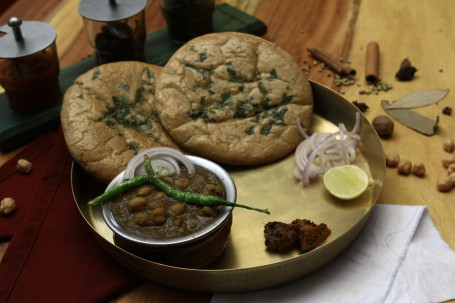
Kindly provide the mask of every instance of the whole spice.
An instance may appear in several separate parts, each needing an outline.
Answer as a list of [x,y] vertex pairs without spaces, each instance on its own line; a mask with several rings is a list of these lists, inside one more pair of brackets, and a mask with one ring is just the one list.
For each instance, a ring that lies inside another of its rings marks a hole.
[[362,102],[353,101],[352,103],[359,109],[362,113],[369,109],[369,106],[366,104]]
[[29,161],[25,159],[19,159],[16,166],[17,171],[24,174],[28,174],[31,172],[32,168],[32,163]]
[[393,118],[404,125],[418,132],[426,135],[431,136],[435,134],[438,128],[439,116],[436,117],[436,120],[433,120],[419,114],[411,110],[406,108],[402,108],[388,109],[390,105],[388,101],[382,99],[381,104],[382,108]]
[[417,176],[422,177],[425,175],[426,170],[424,165],[423,162],[419,161],[417,163],[416,161],[412,168],[412,173]]
[[449,116],[452,114],[452,108],[448,106],[447,106],[443,108],[442,113]]
[[355,76],[357,71],[348,65],[341,62],[328,53],[320,49],[316,48],[308,48],[308,50],[315,59],[322,62],[323,63],[328,67],[341,76]]
[[14,199],[10,197],[5,197],[7,198],[2,199],[0,203],[0,213],[2,213],[5,215],[10,215],[15,210],[16,206],[15,200]]
[[449,91],[448,89],[434,89],[430,90],[421,90],[415,91],[402,97],[395,101],[387,108],[388,110],[400,108],[413,108],[422,107],[437,103],[446,97]]
[[415,74],[417,71],[417,70],[411,63],[408,59],[405,59],[401,62],[399,70],[396,74],[396,78],[401,81],[409,81],[413,79]]
[[383,115],[379,115],[373,119],[372,124],[379,136],[384,137],[390,137],[393,132],[394,128],[394,124],[392,120],[387,116]]
[[375,84],[371,83],[368,85],[368,89],[363,89],[358,92],[361,95],[368,95],[373,94],[377,95],[381,92],[385,92],[393,88],[394,87],[390,84],[382,80],[378,80]]
[[354,84],[355,84],[355,80],[352,78],[344,76],[336,75],[335,74],[334,81],[334,85],[338,87],[346,86],[350,86]]
[[369,42],[367,46],[366,54],[365,75],[365,80],[370,83],[377,83],[379,80],[379,44],[376,42]]
[[390,153],[392,154],[386,154],[386,165],[389,167],[397,167],[399,165],[400,161],[400,155],[395,153]]
[[412,171],[412,162],[408,160],[402,160],[399,164],[397,168],[399,174],[405,175],[409,175]]

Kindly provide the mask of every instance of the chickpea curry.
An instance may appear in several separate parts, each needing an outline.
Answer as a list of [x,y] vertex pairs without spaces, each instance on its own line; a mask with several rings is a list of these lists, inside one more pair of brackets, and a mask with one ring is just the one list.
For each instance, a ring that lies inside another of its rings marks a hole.
[[[196,206],[177,201],[168,196],[163,192],[157,189],[152,185],[146,185],[129,191],[117,196],[109,202],[113,216],[120,226],[129,232],[145,238],[162,239],[181,237],[195,232],[202,229],[212,223],[219,213],[223,206],[210,207],[208,206]],[[195,174],[189,174],[185,168],[181,168],[181,174],[172,174],[160,177],[165,182],[174,187],[186,192],[199,193],[206,195],[214,195],[225,199],[225,191],[223,186],[212,173],[197,166]]]

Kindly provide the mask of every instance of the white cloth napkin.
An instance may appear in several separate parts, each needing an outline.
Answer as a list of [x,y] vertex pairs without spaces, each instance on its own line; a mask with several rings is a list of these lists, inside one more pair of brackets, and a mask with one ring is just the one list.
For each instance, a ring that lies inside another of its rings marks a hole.
[[311,274],[291,283],[273,288],[246,293],[226,294],[215,294],[210,303],[219,303],[234,302],[238,303],[271,302],[363,302],[411,302],[416,303],[439,302],[455,298],[455,251],[446,244],[433,224],[427,207],[423,206],[379,205],[374,206],[373,212],[365,228],[350,247],[331,263]]

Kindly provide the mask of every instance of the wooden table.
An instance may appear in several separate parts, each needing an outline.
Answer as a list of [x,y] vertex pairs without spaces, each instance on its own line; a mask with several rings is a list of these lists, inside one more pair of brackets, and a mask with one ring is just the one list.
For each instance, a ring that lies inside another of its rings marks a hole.
[[[384,113],[380,105],[381,100],[392,101],[417,90],[454,88],[455,69],[453,53],[455,46],[455,20],[451,14],[455,9],[455,1],[439,0],[403,1],[389,0],[378,1],[372,0],[257,0],[252,1],[230,0],[225,1],[257,17],[267,24],[268,31],[265,38],[276,43],[290,53],[305,70],[310,69],[309,79],[336,89],[349,100],[367,103],[369,107],[365,114],[370,121],[376,116]],[[443,151],[442,144],[445,137],[455,138],[455,113],[449,116],[441,113],[444,106],[454,106],[454,95],[451,91],[446,98],[438,104],[420,108],[415,111],[434,120],[438,115],[440,119],[438,132],[429,138],[396,122],[392,138],[381,139],[386,153],[394,152],[411,161],[423,161],[427,170],[425,177],[399,175],[396,169],[386,168],[384,189],[377,203],[415,205],[428,205],[432,217],[443,238],[451,247],[455,249],[455,233],[452,226],[455,221],[455,189],[445,193],[439,192],[436,187],[437,179],[446,174],[441,160],[453,156]],[[10,16],[18,16],[26,20],[37,20],[49,22],[58,30],[57,45],[61,67],[65,67],[93,53],[87,42],[81,18],[77,11],[78,0],[17,0],[0,18],[0,24],[5,24]],[[197,294],[176,290],[153,283],[144,283],[121,297],[117,302],[209,302],[212,294]],[[318,47],[326,50],[338,58],[349,60],[357,72],[355,85],[338,87],[334,83],[334,75],[326,69],[321,70],[307,51],[307,47]],[[371,40],[380,44],[380,78],[393,86],[392,90],[368,95],[358,93],[367,88],[364,75],[366,46]],[[408,58],[419,69],[414,79],[408,83],[395,81],[395,75],[403,58]],[[147,31],[151,32],[166,25],[159,11],[158,1],[153,1],[147,9]],[[5,154],[0,154],[0,166],[4,163],[21,149]],[[0,257],[7,246],[7,242],[0,245]]]

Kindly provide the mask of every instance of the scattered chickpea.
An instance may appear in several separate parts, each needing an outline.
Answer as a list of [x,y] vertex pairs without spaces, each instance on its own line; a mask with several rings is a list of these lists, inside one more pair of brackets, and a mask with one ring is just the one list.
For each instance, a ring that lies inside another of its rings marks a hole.
[[[385,155],[387,167],[397,167],[398,174],[407,175],[411,173],[417,176],[422,177],[426,174],[426,169],[424,164],[420,161],[415,162],[413,166],[412,161],[406,160],[400,160],[400,155],[394,153],[390,153]],[[442,163],[445,168],[447,168],[447,176],[439,178],[437,181],[437,189],[441,192],[445,192],[450,191],[452,187],[455,187],[455,154],[449,158],[442,160]],[[455,152],[455,143],[454,139],[450,138],[446,138],[443,142],[443,148],[445,152],[451,153]]]
[[392,154],[386,154],[386,165],[389,167],[397,167],[399,165],[400,159],[400,155],[395,153],[390,153]]
[[423,162],[419,161],[417,163],[416,161],[412,168],[412,173],[417,176],[423,177],[425,174],[426,170],[424,165]]
[[448,172],[448,174],[454,173],[455,171],[455,163],[450,164],[447,168]]
[[455,157],[451,158],[453,159],[444,159],[443,158],[442,163],[445,168],[448,168],[450,165],[455,164]]
[[454,139],[450,138],[445,138],[443,142],[443,148],[445,151],[450,153],[455,151],[455,143]]
[[446,192],[450,190],[453,186],[453,182],[451,177],[450,176],[446,176],[438,179],[437,184],[437,189],[442,192]]
[[412,169],[412,162],[408,160],[404,160],[400,162],[397,168],[399,173],[403,175],[409,175],[411,173]]
[[23,174],[28,174],[31,172],[32,168],[32,163],[29,161],[25,159],[19,159],[16,166],[17,171]]
[[1,200],[0,205],[0,213],[2,213],[5,215],[10,215],[15,210],[16,206],[15,200],[13,198],[9,197],[5,197],[5,198]]
[[455,187],[455,172],[453,172],[448,175],[448,176],[452,181],[452,186]]

